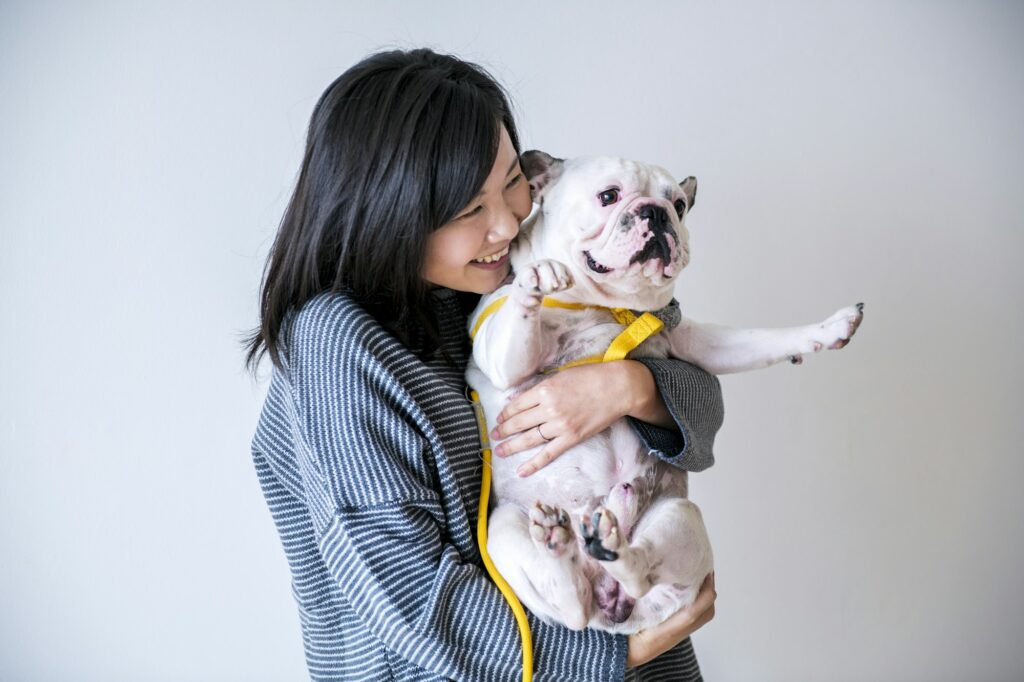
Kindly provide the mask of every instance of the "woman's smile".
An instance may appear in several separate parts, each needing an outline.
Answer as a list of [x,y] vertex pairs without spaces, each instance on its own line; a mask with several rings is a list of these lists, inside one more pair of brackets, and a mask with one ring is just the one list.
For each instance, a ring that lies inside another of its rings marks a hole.
[[431,284],[448,287],[456,290],[488,293],[495,290],[507,276],[510,262],[509,251],[511,242],[518,234],[520,224],[530,215],[532,204],[528,185],[523,176],[516,151],[507,130],[503,127],[500,132],[499,146],[491,172],[477,196],[453,219],[436,230],[428,237],[423,276]]
[[499,251],[484,257],[470,261],[470,264],[488,269],[496,269],[508,262],[509,246],[507,243],[504,248]]

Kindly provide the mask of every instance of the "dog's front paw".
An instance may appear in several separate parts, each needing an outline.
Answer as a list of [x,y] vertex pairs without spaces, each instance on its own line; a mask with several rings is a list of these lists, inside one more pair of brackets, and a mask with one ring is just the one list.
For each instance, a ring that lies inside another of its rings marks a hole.
[[624,542],[617,519],[611,511],[604,507],[598,507],[589,518],[585,514],[581,520],[581,534],[584,540],[586,552],[596,559],[603,561],[613,561],[618,559],[618,551],[622,546]]
[[864,304],[858,304],[841,309],[811,330],[801,347],[799,353],[789,356],[792,364],[802,364],[802,354],[818,352],[824,349],[839,349],[847,345],[862,321]]
[[863,320],[863,314],[864,304],[861,302],[838,311],[820,325],[830,333],[831,343],[826,344],[827,349],[839,349],[847,345]]
[[536,544],[554,556],[561,556],[568,549],[572,547],[573,535],[570,518],[566,512],[560,508],[542,504],[538,500],[530,510],[530,535]]
[[515,300],[528,310],[535,310],[539,308],[545,295],[571,288],[574,284],[572,275],[568,267],[559,261],[547,259],[532,263],[516,274],[514,281],[513,296]]

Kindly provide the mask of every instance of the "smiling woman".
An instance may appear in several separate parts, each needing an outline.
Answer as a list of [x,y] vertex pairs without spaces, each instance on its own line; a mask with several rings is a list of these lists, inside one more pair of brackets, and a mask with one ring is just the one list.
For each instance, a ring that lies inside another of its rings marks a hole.
[[[481,487],[481,440],[475,415],[466,395],[467,313],[509,275],[509,246],[533,206],[522,170],[516,128],[503,89],[478,66],[428,50],[373,54],[341,75],[321,96],[312,115],[301,172],[269,257],[261,293],[261,321],[248,343],[247,361],[254,370],[265,351],[273,361],[272,380],[252,444],[253,462],[289,561],[311,677],[334,680],[429,679],[510,680],[520,676],[521,649],[512,613],[484,571],[473,531]],[[541,418],[559,447],[569,447],[627,415],[651,452],[694,470],[710,465],[710,445],[722,419],[718,381],[692,365],[676,361],[624,360],[601,366],[569,369],[545,385],[539,402],[511,421],[532,434]],[[702,591],[699,607],[678,612],[666,626],[628,637],[592,630],[578,631],[532,619],[537,676],[548,679],[615,680],[663,672],[700,679],[689,635],[713,615],[714,585]],[[526,447],[514,438],[505,447]]]
[[[261,328],[249,338],[247,362],[252,367],[265,351],[280,364],[280,341],[290,313],[323,290],[347,291],[390,332],[425,359],[438,347],[437,321],[429,303],[429,291],[435,283],[475,294],[495,288],[501,274],[468,264],[472,259],[490,254],[513,238],[519,227],[512,212],[529,211],[529,195],[515,190],[501,192],[509,173],[493,172],[498,153],[503,153],[501,170],[517,162],[519,147],[517,130],[501,86],[475,66],[426,50],[383,52],[359,62],[334,81],[319,98],[310,121],[305,156],[294,193],[284,215],[267,264],[261,296]],[[431,256],[424,258],[430,242]]]
[[479,293],[489,293],[498,287],[510,271],[508,254],[510,241],[518,234],[520,223],[528,217],[532,205],[529,189],[520,167],[518,155],[506,128],[502,126],[496,162],[480,193],[471,202],[471,208],[440,227],[428,237],[423,275],[425,279],[433,284],[458,290]]

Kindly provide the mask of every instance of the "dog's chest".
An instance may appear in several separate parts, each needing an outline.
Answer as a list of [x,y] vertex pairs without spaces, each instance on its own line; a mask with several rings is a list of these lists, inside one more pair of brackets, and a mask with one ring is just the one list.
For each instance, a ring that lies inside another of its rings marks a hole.
[[[616,338],[623,332],[624,328],[608,311],[601,309],[576,310],[555,308],[544,308],[541,314],[541,330],[544,351],[541,372],[551,372],[574,361],[597,356],[602,356]],[[634,357],[667,357],[669,348],[668,339],[657,333],[646,340],[629,354]]]

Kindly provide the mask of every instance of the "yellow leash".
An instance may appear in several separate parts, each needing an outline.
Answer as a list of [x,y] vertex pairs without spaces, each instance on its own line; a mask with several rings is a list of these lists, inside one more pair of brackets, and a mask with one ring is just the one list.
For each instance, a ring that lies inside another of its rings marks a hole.
[[[523,682],[532,682],[533,666],[533,651],[531,634],[525,611],[512,589],[496,569],[487,550],[487,539],[488,511],[492,473],[491,469],[492,453],[490,446],[485,416],[476,391],[472,389],[470,393],[476,415],[483,449],[482,453],[484,462],[477,525],[477,538],[482,559],[489,574],[510,606],[517,622],[523,649]],[[545,297],[542,302],[543,306],[573,309],[595,308],[609,311],[626,329],[614,339],[604,354],[591,356],[572,361],[553,370],[557,371],[578,365],[623,359],[646,339],[660,331],[664,325],[660,319],[647,311],[638,316],[628,309],[620,308],[615,309],[561,301]],[[472,341],[486,318],[498,310],[507,301],[507,296],[502,296],[486,306],[474,324],[470,334]]]
[[500,574],[494,565],[487,550],[488,530],[488,510],[491,481],[491,457],[492,457],[483,409],[479,402],[479,395],[475,390],[471,390],[471,396],[476,414],[483,447],[483,459],[484,463],[478,514],[477,533],[479,547],[482,559],[489,574],[509,604],[517,621],[523,648],[523,682],[531,682],[533,671],[533,654],[531,634],[525,611],[512,589]]

